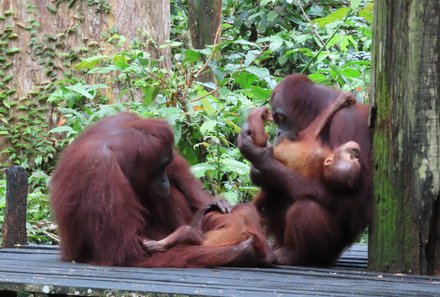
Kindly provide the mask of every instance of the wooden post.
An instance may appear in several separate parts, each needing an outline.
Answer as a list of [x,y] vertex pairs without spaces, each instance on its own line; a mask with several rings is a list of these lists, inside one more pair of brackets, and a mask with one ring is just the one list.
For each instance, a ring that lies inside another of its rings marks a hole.
[[3,247],[13,247],[16,245],[24,245],[27,243],[26,228],[26,212],[28,188],[28,182],[27,173],[24,168],[17,166],[13,166],[6,169],[6,178],[7,184],[5,213],[4,222],[2,230],[3,242]]
[[440,275],[440,66],[440,31],[439,20],[440,0],[411,1],[376,0],[373,33],[371,92],[372,104],[371,123],[374,129],[373,147],[374,151],[374,195],[376,200],[373,223],[370,227],[369,246],[369,269],[379,271]]

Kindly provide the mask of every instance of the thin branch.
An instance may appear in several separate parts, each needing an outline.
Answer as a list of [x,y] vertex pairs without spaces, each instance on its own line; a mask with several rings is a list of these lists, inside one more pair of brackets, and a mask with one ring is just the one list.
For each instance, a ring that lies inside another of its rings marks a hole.
[[322,46],[324,43],[323,39],[321,37],[317,31],[316,30],[312,22],[312,21],[307,14],[304,9],[301,3],[300,4],[300,0],[297,0],[297,3],[301,10],[303,14],[306,19],[310,24],[312,32],[315,34],[320,42],[320,46]]
[[159,77],[156,75],[150,72],[151,73],[147,73],[152,77],[157,80],[160,81],[161,84],[163,88],[169,87],[168,86],[168,84],[163,78]]
[[262,48],[261,46],[260,53],[259,51],[258,55],[256,55],[254,59],[250,64],[250,65],[255,63],[255,62],[264,52],[269,46],[270,45],[265,44]]
[[54,241],[58,243],[60,243],[60,239],[59,236],[56,235],[47,231],[43,231],[44,234],[48,237]]
[[127,72],[126,74],[126,78],[127,82],[130,95],[132,102],[135,102],[135,99],[134,94],[132,88],[132,86],[129,74]]
[[216,87],[216,88],[209,92],[197,98],[190,100],[190,102],[195,102],[200,100],[210,95],[211,95],[220,89],[220,87]]
[[201,72],[205,70],[207,67],[209,63],[212,59],[216,51],[216,47],[218,43],[219,39],[220,32],[221,28],[221,24],[220,24],[217,29],[213,45],[215,45],[214,46],[213,50],[212,50],[210,55],[205,63],[202,67],[196,74],[196,76],[199,76]]

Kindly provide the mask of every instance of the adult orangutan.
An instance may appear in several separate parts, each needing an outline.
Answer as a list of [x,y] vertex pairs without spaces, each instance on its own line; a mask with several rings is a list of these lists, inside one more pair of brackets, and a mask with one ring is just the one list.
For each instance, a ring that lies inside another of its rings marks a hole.
[[[202,267],[224,265],[250,265],[266,258],[259,252],[266,253],[259,246],[261,238],[248,232],[257,221],[253,221],[245,226],[243,241],[230,240],[221,246],[202,246],[204,234],[202,230],[194,229],[188,226],[197,211],[216,208],[226,215],[249,219],[246,215],[241,216],[235,213],[227,214],[229,207],[226,203],[215,199],[204,191],[200,182],[192,175],[186,162],[173,148],[173,133],[163,120],[143,119],[132,113],[125,112],[101,120],[88,128],[71,144],[63,152],[51,181],[51,203],[60,231],[62,258],[67,261],[83,262],[100,265],[157,267],[162,266],[187,267]],[[154,243],[171,235],[179,237],[179,245],[191,247],[185,254],[180,254],[177,246],[163,253]],[[170,262],[174,252],[186,258],[179,262]],[[207,231],[217,229],[219,225],[211,225]],[[191,249],[194,244],[199,249]],[[197,257],[203,252],[205,257]]]
[[[314,175],[303,174],[304,171],[292,168],[277,159],[272,145],[262,147],[254,144],[249,126],[243,128],[238,141],[241,153],[253,163],[251,174],[253,182],[262,187],[263,197],[257,197],[256,201],[269,231],[276,239],[275,262],[282,264],[305,265],[331,265],[346,246],[352,243],[366,227],[370,220],[372,209],[371,186],[371,139],[368,124],[368,109],[366,105],[356,103],[337,112],[329,123],[325,121],[323,127],[319,129],[319,142],[333,152],[337,152],[347,144],[352,148],[359,146],[359,155],[360,173],[354,174],[355,186],[350,186],[348,182],[341,185],[336,181],[347,180],[340,175],[329,176],[336,179],[327,183],[325,178],[318,178]],[[329,106],[341,95],[340,91],[315,84],[303,75],[289,75],[275,89],[271,98],[272,116],[279,129],[277,144],[283,146],[283,139],[298,140],[298,131],[305,130],[320,113],[328,111]],[[349,154],[345,155],[353,158],[356,154]],[[307,164],[305,171],[310,167],[316,166]],[[279,158],[283,151],[277,153]],[[326,165],[321,162],[319,166]],[[283,152],[288,155],[289,151]]]

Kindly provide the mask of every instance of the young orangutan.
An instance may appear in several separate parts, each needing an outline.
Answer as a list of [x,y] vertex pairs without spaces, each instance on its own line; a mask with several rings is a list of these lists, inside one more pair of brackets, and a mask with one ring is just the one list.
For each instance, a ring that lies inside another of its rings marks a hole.
[[[271,262],[271,252],[260,223],[260,218],[254,205],[250,204],[239,204],[234,207],[230,213],[221,213],[216,205],[212,204],[198,210],[195,214],[190,225],[180,227],[174,232],[168,236],[158,241],[152,240],[144,240],[143,244],[151,254],[152,252],[151,261],[156,261],[155,252],[166,253],[169,249],[171,258],[167,261],[172,261],[173,266],[182,267],[197,267],[198,261],[206,263],[205,257],[209,257],[213,264],[222,261],[220,252],[219,259],[216,259],[215,249],[219,249],[236,246],[239,252],[230,263],[222,263],[223,265],[234,266],[267,265]],[[192,254],[199,256],[192,259],[185,256],[190,250]],[[166,262],[161,266],[169,266]],[[178,258],[174,256],[181,254]],[[179,261],[186,261],[180,264]],[[167,258],[162,255],[161,258]]]
[[[320,140],[319,136],[321,132],[331,119],[334,114],[341,109],[356,103],[355,98],[349,93],[341,93],[335,101],[326,109],[306,128],[298,133],[298,139],[294,141],[284,138],[274,147],[274,155],[276,159],[292,169],[307,177],[316,178],[320,178],[329,186],[333,187],[340,186],[352,189],[357,186],[360,175],[360,165],[359,161],[360,147],[358,143],[350,141],[332,150]],[[268,109],[264,107],[254,108],[249,114],[248,119],[249,130],[252,138],[255,144],[262,147],[266,145],[268,137],[264,130],[264,122],[270,118]]]

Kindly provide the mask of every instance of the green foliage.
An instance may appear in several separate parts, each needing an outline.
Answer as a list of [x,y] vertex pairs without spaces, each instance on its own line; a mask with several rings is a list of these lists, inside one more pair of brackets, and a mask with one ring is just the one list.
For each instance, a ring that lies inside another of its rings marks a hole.
[[[173,60],[174,69],[160,68],[160,62],[153,58],[138,45],[107,56],[94,56],[83,60],[75,66],[84,72],[83,76],[93,75],[98,84],[90,85],[81,80],[68,80],[60,81],[60,86],[49,98],[49,102],[59,104],[59,110],[66,120],[64,124],[53,129],[49,133],[62,133],[67,138],[73,137],[91,123],[102,117],[124,110],[134,111],[146,117],[159,117],[168,120],[174,131],[176,145],[184,156],[194,167],[195,174],[201,178],[213,193],[224,195],[234,202],[249,198],[257,190],[251,186],[247,173],[250,167],[241,159],[238,149],[234,145],[235,137],[240,130],[242,111],[265,102],[276,82],[271,78],[268,70],[254,65],[258,62],[258,54],[252,55],[247,52],[256,53],[263,50],[253,43],[238,41],[234,42],[227,41],[203,50],[185,49],[176,50]],[[243,54],[230,53],[222,60],[212,61],[213,53],[232,43],[242,48]],[[215,83],[203,83],[197,80],[198,76],[207,69],[208,65],[221,78]],[[86,99],[89,105],[81,110],[70,108],[74,102]],[[97,104],[98,100],[105,103],[114,101],[113,95],[117,97],[117,104]],[[120,87],[118,93],[111,93],[116,87]],[[181,47],[180,43],[175,42],[172,46]],[[116,41],[120,36],[112,36]],[[111,98],[106,98],[107,94],[111,94]],[[234,64],[227,62],[234,60]]]
[[276,0],[242,1],[225,0],[224,5],[224,16],[226,25],[222,37],[233,40],[239,38],[256,42],[259,46],[268,48],[262,55],[266,57],[261,64],[276,76],[283,76],[295,72],[308,73],[313,80],[320,83],[339,87],[346,90],[355,91],[360,101],[368,101],[371,37],[371,25],[373,9],[372,1],[351,0],[346,6],[347,1],[320,1]]
[[26,217],[27,227],[26,225],[28,241],[30,242],[42,244],[53,244],[54,242],[50,238],[51,234],[48,232],[49,228],[52,232],[53,229],[51,221],[53,221],[48,199],[47,198],[47,183],[49,179],[48,175],[42,171],[35,171],[29,178],[30,190],[27,203],[27,213]]
[[[49,171],[53,168],[56,153],[64,147],[63,138],[59,139],[46,132],[59,123],[55,111],[55,107],[48,97],[56,88],[55,78],[61,76],[70,77],[72,73],[72,63],[76,63],[82,52],[87,51],[93,52],[96,47],[92,42],[83,46],[72,49],[68,45],[67,38],[76,32],[82,20],[75,20],[70,27],[57,34],[51,35],[40,33],[39,12],[35,5],[28,3],[25,12],[28,17],[25,23],[17,21],[12,10],[5,12],[5,16],[0,19],[5,29],[0,34],[0,136],[9,146],[1,151],[2,159],[7,156],[11,163],[33,170],[41,169]],[[21,78],[14,77],[13,66],[16,61],[15,56],[22,50],[10,45],[18,38],[20,28],[26,30],[30,37],[28,45],[32,56],[42,68],[43,80],[36,83],[25,95],[18,97],[16,90],[17,80]],[[54,14],[59,5],[67,0],[58,0],[53,2],[54,6],[48,5],[47,9]],[[89,1],[89,5],[104,7],[107,1]],[[76,1],[69,1],[69,7]],[[7,165],[1,164],[0,169]]]

